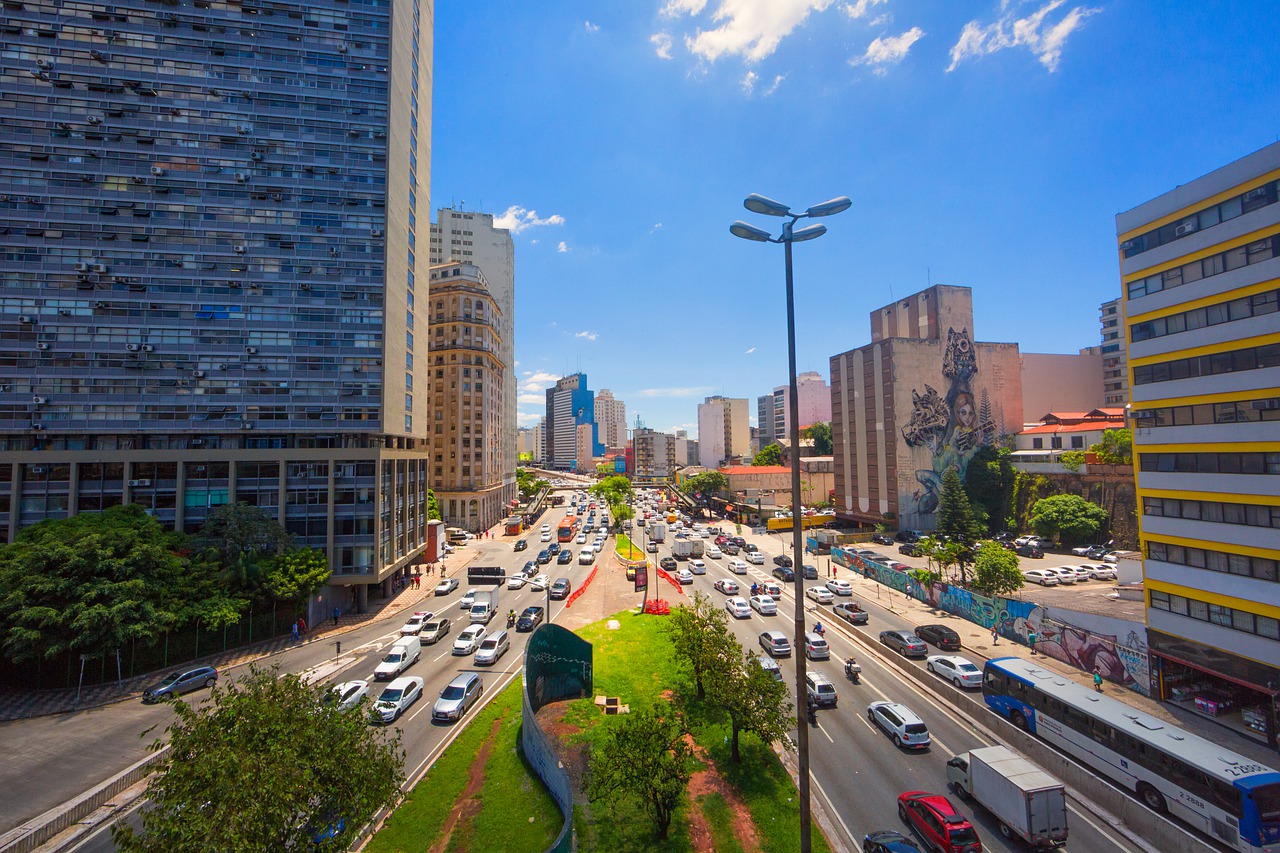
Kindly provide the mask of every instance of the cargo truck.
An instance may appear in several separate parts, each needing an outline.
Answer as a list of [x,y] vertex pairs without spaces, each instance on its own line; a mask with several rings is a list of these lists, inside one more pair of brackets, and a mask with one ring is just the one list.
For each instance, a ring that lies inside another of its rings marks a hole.
[[991,746],[958,755],[949,760],[947,766],[948,784],[961,799],[971,798],[996,817],[1002,834],[1007,838],[1017,837],[1036,848],[1051,848],[1061,846],[1067,839],[1067,806],[1063,784],[1028,760],[1017,755],[1004,746]]
[[672,549],[672,553],[676,560],[684,561],[690,559],[692,548],[692,542],[686,538],[677,537],[673,540]]
[[704,555],[704,542],[700,539],[689,539],[688,543],[690,547],[690,557],[695,558],[702,558]]
[[497,612],[498,604],[498,588],[496,587],[491,591],[479,591],[474,594],[473,602],[468,613],[470,624],[487,624]]
[[653,521],[650,525],[649,539],[654,542],[661,543],[665,541],[665,535],[667,531],[667,523],[660,521]]

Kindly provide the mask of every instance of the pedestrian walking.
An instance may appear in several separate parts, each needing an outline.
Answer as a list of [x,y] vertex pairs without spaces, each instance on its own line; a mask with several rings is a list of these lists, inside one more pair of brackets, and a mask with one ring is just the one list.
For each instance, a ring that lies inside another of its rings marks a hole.
[[291,633],[292,639],[295,643],[299,640],[299,628],[297,623],[294,623],[291,627]]
[[1093,673],[1093,681],[1096,692],[1103,692],[1102,682],[1103,682],[1100,666],[1095,666]]
[[299,630],[301,635],[305,636],[307,632],[308,627],[305,618],[300,617],[298,621]]
[[340,610],[338,607],[334,607],[332,611],[333,623],[336,627],[339,623]]
[[992,645],[998,645],[999,635],[997,626],[993,624],[991,631]]
[[1034,630],[1028,633],[1028,642],[1030,647],[1031,653],[1033,656],[1037,654],[1036,647],[1037,635]]

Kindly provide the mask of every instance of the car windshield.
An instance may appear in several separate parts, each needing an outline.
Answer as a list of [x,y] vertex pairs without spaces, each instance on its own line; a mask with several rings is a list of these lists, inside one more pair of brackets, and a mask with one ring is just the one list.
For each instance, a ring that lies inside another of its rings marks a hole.
[[160,682],[160,686],[166,686],[174,683],[181,679],[183,673],[172,673]]
[[495,648],[497,644],[496,640],[492,639],[485,639],[481,645],[481,649],[491,649]]
[[536,617],[540,612],[540,608],[532,607],[528,607],[522,614],[523,617],[530,618]]
[[391,663],[397,663],[401,661],[403,657],[401,653],[397,652],[393,652],[384,657],[384,662]]
[[399,701],[402,695],[402,689],[389,689],[384,690],[380,696],[380,701],[385,702],[395,702]]
[[466,692],[463,687],[451,684],[445,688],[441,695],[441,699],[454,700],[462,698]]
[[960,845],[977,843],[979,839],[973,826],[950,830],[948,834],[951,845]]
[[423,630],[427,632],[435,631],[440,628],[440,622],[430,622],[423,626]]

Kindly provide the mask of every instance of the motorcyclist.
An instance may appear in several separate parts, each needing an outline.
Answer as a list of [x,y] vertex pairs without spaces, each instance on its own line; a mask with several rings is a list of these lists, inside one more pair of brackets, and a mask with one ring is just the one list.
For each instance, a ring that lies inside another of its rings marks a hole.
[[814,626],[814,633],[820,636],[825,636],[825,629],[820,622],[816,622]]
[[516,619],[516,614],[514,609],[510,609],[507,615],[507,620],[508,626],[513,625]]
[[852,656],[845,661],[845,669],[846,675],[850,677],[856,684],[859,680],[861,667],[857,663],[855,658]]

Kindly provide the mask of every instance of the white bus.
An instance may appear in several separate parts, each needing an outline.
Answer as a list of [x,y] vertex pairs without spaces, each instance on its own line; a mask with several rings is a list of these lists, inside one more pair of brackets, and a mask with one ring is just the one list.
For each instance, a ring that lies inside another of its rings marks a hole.
[[1176,816],[1203,833],[1242,853],[1280,853],[1280,772],[1184,730],[1141,713],[1130,706],[1018,657],[989,660],[984,669],[983,695],[990,709],[1137,795],[1151,809]]

